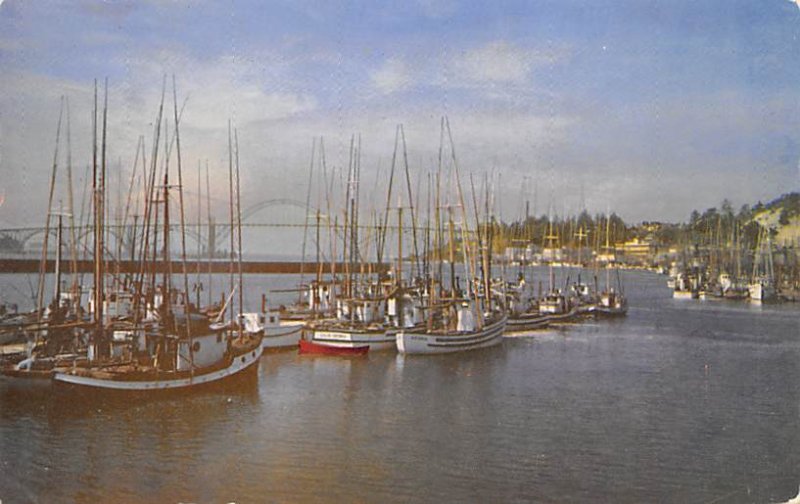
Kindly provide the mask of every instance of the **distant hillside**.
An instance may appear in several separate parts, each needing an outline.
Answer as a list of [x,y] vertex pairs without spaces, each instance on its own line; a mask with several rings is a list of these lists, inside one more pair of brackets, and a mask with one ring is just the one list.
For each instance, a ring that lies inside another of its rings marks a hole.
[[800,241],[800,193],[793,192],[784,195],[764,205],[756,205],[753,209],[753,218],[761,225],[775,230],[777,234],[775,236],[775,244],[782,245],[798,244]]

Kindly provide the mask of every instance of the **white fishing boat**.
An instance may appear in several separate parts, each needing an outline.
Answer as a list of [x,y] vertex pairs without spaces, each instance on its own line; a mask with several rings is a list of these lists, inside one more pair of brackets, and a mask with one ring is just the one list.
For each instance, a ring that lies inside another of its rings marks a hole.
[[622,295],[614,290],[614,288],[611,288],[601,294],[598,302],[595,308],[595,312],[597,315],[608,316],[624,316],[627,312],[627,299]]
[[617,288],[616,289],[611,285],[610,266],[606,265],[606,283],[605,288],[600,294],[594,309],[594,313],[599,316],[612,317],[623,316],[627,314],[628,302],[623,290],[623,286],[618,267],[615,268]]
[[[306,331],[308,340],[316,344],[333,347],[348,348],[357,348],[368,346],[371,351],[392,350],[396,347],[395,338],[398,327],[391,322],[397,320],[394,312],[395,306],[393,297],[387,300],[381,297],[365,297],[353,299],[341,299],[337,301],[337,318],[319,321],[313,321],[309,323]],[[404,319],[413,327],[413,313],[409,312],[410,302]],[[388,304],[389,309],[387,314],[384,306]]]
[[539,312],[545,316],[549,323],[568,322],[574,320],[581,314],[578,309],[578,307],[571,304],[569,299],[561,293],[560,289],[553,289],[544,296],[539,302]]
[[270,311],[266,313],[242,313],[241,320],[245,331],[249,334],[262,336],[262,346],[265,351],[290,348],[296,348],[303,332],[304,324],[303,322],[282,323],[279,312],[275,311]]
[[676,283],[673,292],[673,299],[697,299],[699,295],[697,287],[697,282],[695,277],[686,277],[683,273],[679,273],[676,278]]
[[772,248],[770,235],[770,231],[766,228],[762,227],[759,234],[756,255],[754,259],[752,280],[748,286],[750,300],[757,303],[762,302],[774,301],[778,298],[774,278],[775,278],[772,254]]
[[459,352],[495,346],[502,342],[502,336],[507,324],[507,319],[505,315],[497,316],[493,319],[488,319],[483,327],[479,329],[471,329],[471,311],[467,308],[459,311],[459,327],[454,331],[437,331],[403,330],[398,332],[396,336],[396,344],[399,351],[404,354],[439,354]]
[[309,326],[309,332],[311,336],[310,341],[317,344],[333,347],[352,348],[369,347],[371,351],[390,350],[395,347],[395,329],[386,329],[380,324],[372,326],[346,326],[326,325],[321,327]]

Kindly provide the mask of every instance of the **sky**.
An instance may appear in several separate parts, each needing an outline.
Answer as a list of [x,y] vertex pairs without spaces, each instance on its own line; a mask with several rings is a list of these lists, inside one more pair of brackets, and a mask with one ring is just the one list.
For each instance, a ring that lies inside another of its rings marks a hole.
[[[313,138],[324,137],[327,166],[347,169],[350,136],[361,135],[363,180],[374,205],[380,198],[393,151],[396,126],[403,123],[412,175],[418,178],[436,168],[442,115],[449,118],[461,172],[494,178],[498,213],[507,221],[519,217],[524,199],[537,214],[615,211],[627,221],[684,221],[692,210],[718,206],[725,197],[737,205],[769,200],[800,187],[800,4],[787,0],[551,0],[478,2],[454,0],[222,2],[169,0],[121,1],[42,1],[2,0],[0,12],[0,228],[43,224],[62,95],[70,101],[70,143],[78,201],[90,159],[93,79],[109,80],[109,167],[111,180],[129,180],[140,134],[149,147],[164,77],[175,78],[181,115],[181,156],[191,184],[196,184],[197,164],[208,160],[215,211],[224,221],[227,192],[227,123],[230,118],[239,136],[243,207],[274,199],[304,200]],[[66,148],[62,129],[56,201],[66,201],[64,174]],[[280,221],[280,209],[273,207],[251,217],[260,222]],[[167,105],[172,108],[170,84]]]

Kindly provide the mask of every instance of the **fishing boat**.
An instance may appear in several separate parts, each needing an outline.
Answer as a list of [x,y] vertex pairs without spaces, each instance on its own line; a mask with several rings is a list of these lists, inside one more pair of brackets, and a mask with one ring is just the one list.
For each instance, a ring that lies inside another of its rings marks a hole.
[[749,297],[751,301],[758,303],[765,302],[774,301],[778,299],[774,278],[774,272],[770,231],[764,227],[760,227],[756,255],[753,262],[753,268],[752,279],[748,286]]
[[[596,303],[594,307],[594,314],[598,316],[610,317],[623,316],[627,314],[627,299],[624,295],[623,288],[618,266],[616,261],[610,261],[605,264],[605,285],[604,289],[597,297]],[[610,240],[610,227],[611,229],[610,217],[606,219],[605,242],[605,251],[611,251]],[[611,273],[612,263],[616,277],[617,290],[611,284]],[[595,274],[595,291],[599,290],[597,286],[597,277]]]
[[253,313],[243,313],[240,317],[246,333],[253,335],[262,335],[262,346],[265,351],[280,349],[295,348],[301,338],[304,325],[302,322],[297,322],[290,325],[284,325],[280,323],[280,316],[279,312],[269,312],[265,314]]
[[548,323],[562,323],[571,322],[577,319],[581,314],[577,307],[558,289],[554,288],[545,294],[539,302],[539,312],[547,319]]
[[191,314],[187,317],[175,315],[176,332],[166,332],[163,327],[141,332],[132,339],[146,351],[139,353],[133,348],[128,347],[129,353],[119,353],[116,361],[108,360],[91,363],[86,367],[56,370],[52,378],[57,385],[67,385],[74,388],[128,392],[184,389],[219,382],[249,370],[255,370],[262,353],[261,337],[245,334],[237,336],[224,324],[214,324],[201,314]]
[[505,333],[513,333],[531,331],[548,327],[550,320],[548,316],[539,311],[539,301],[532,294],[525,279],[524,274],[520,271],[518,280],[516,284],[509,285],[507,289],[508,295],[507,305],[508,307],[508,318]]
[[[229,129],[229,170],[231,225],[231,259],[230,268],[231,292],[216,318],[212,318],[190,303],[186,253],[177,97],[174,90],[174,132],[176,145],[178,185],[170,184],[169,157],[161,168],[154,154],[149,168],[140,254],[141,269],[133,281],[131,295],[114,299],[116,306],[125,306],[126,316],[121,316],[106,303],[103,237],[105,231],[101,213],[104,205],[103,192],[98,190],[95,233],[94,311],[90,330],[86,365],[55,369],[52,380],[55,385],[67,389],[100,392],[137,393],[195,389],[199,387],[226,382],[256,369],[262,352],[262,334],[250,334],[232,320],[222,321],[225,313],[235,313],[230,303],[237,288],[239,293],[239,314],[243,303],[241,214],[239,196],[238,140],[237,145],[235,197],[237,218],[234,217],[233,151]],[[181,240],[182,288],[173,287],[172,272],[165,270],[160,284],[156,285],[156,271],[152,264],[159,259],[157,251],[161,250],[163,264],[170,264],[170,202],[174,200],[168,192],[175,186],[178,190]],[[105,177],[105,141],[102,158],[95,182],[101,188]],[[156,123],[154,146],[159,146],[158,137],[162,128],[163,96]],[[238,259],[238,286],[234,288],[234,259]],[[164,181],[157,186],[156,175],[160,167]],[[238,248],[233,240],[234,232],[238,238]]]
[[551,319],[549,316],[542,314],[537,311],[528,311],[513,316],[509,316],[507,322],[505,333],[511,333],[524,332],[547,328],[551,324]]
[[[428,279],[426,302],[426,323],[421,327],[400,329],[396,336],[396,344],[399,352],[408,355],[429,355],[455,353],[492,347],[501,344],[508,319],[506,312],[507,292],[501,292],[499,300],[492,286],[492,253],[493,227],[487,224],[494,221],[488,179],[484,181],[485,193],[484,198],[484,225],[479,221],[479,208],[472,179],[470,178],[475,224],[474,242],[468,223],[469,219],[461,187],[452,136],[447,118],[443,118],[440,138],[444,138],[445,126],[449,140],[455,185],[457,206],[451,205],[446,206],[447,214],[446,225],[448,236],[445,246],[444,233],[445,224],[437,209],[434,220],[437,231],[433,248],[439,267],[439,275]],[[455,246],[458,241],[461,245],[465,276],[470,279],[466,290],[462,289],[455,267],[456,260]],[[443,289],[442,265],[446,262],[449,266],[449,289]],[[458,238],[453,212],[456,207],[462,212]],[[437,186],[435,207],[439,207],[439,191]],[[448,252],[446,261],[442,252],[446,248]]]
[[699,296],[696,277],[691,276],[687,277],[684,273],[678,273],[678,274],[675,280],[675,287],[672,293],[674,299],[697,299]]
[[400,330],[395,337],[398,350],[404,354],[439,354],[459,352],[490,347],[501,343],[508,319],[506,315],[496,315],[486,320],[482,328],[477,328],[472,317],[472,311],[467,305],[458,310],[458,324],[456,330],[449,330],[443,329],[427,331],[411,330],[412,331]]
[[296,348],[303,333],[304,323],[300,322],[282,323],[280,310],[267,310],[266,296],[262,295],[262,308],[261,313],[241,313],[239,323],[243,326],[245,333],[262,336],[262,346],[265,351],[283,349]]
[[318,345],[343,348],[357,348],[366,346],[374,351],[395,349],[395,333],[386,322],[386,298],[376,292],[370,287],[367,293],[353,297],[343,297],[337,300],[337,314],[336,318],[308,321],[306,333],[308,341]]
[[599,300],[595,308],[595,312],[597,315],[609,317],[623,316],[627,314],[627,300],[624,295],[615,291],[613,286],[599,295]]

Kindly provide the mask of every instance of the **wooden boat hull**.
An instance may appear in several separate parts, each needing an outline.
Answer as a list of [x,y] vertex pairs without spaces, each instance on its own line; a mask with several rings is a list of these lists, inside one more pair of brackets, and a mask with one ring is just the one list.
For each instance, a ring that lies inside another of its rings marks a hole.
[[262,342],[262,346],[265,351],[284,348],[295,348],[300,340],[303,332],[303,324],[294,324],[292,325],[282,325],[275,327],[269,327],[265,328]]
[[522,314],[518,316],[508,318],[505,333],[511,333],[529,331],[548,328],[550,322],[549,318],[544,315],[536,313],[537,314]]
[[332,355],[345,356],[366,355],[371,348],[368,346],[353,347],[337,346],[330,346],[316,343],[312,341],[300,340],[299,343],[299,353],[304,354]]
[[366,346],[372,351],[394,350],[396,348],[395,337],[397,331],[394,329],[383,329],[377,330],[359,329],[355,330],[347,328],[318,328],[309,330],[311,341],[316,344],[323,346],[342,348],[358,348]]
[[547,320],[549,324],[565,324],[574,322],[580,318],[585,315],[589,315],[589,313],[580,313],[576,307],[571,310],[566,312],[560,313],[548,313],[543,315]]
[[208,385],[232,378],[251,369],[257,369],[258,363],[263,351],[260,341],[258,345],[254,345],[243,352],[234,353],[230,361],[226,366],[206,372],[198,372],[191,376],[183,376],[175,378],[165,377],[161,379],[113,379],[96,377],[89,374],[72,371],[54,373],[53,382],[58,385],[66,385],[76,388],[115,391],[124,393],[150,391],[185,390],[204,385]]
[[404,354],[436,354],[451,353],[472,350],[494,346],[502,342],[502,336],[507,324],[507,316],[486,326],[480,331],[464,333],[439,334],[413,331],[399,331],[396,336],[396,344],[399,351]]

